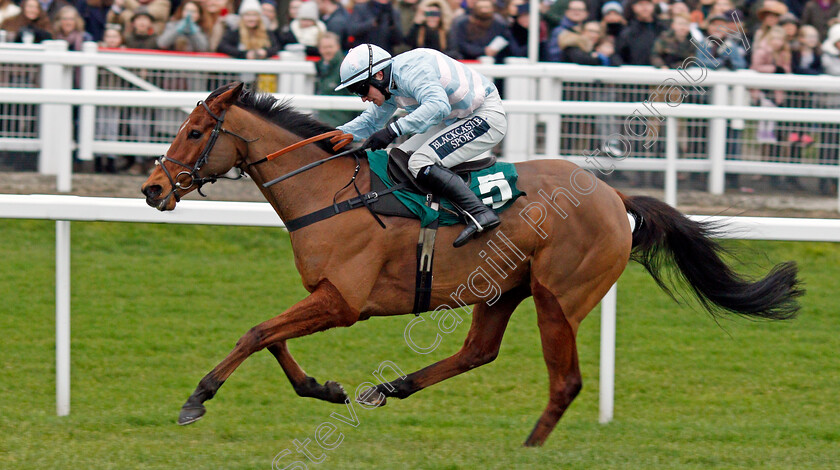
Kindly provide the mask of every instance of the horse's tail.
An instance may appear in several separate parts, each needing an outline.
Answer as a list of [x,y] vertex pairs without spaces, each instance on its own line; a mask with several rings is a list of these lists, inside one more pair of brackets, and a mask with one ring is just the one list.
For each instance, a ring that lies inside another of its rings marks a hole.
[[[717,230],[713,224],[693,221],[665,203],[650,197],[628,197],[619,193],[627,210],[636,220],[636,228],[633,234],[631,259],[641,263],[653,277],[659,286],[674,298],[672,288],[688,285],[690,291],[699,301],[703,308],[714,316],[724,313],[732,313],[750,317],[777,320],[794,318],[800,308],[797,298],[805,293],[797,278],[797,267],[795,262],[787,262],[776,265],[762,280],[751,280],[733,271],[721,257],[726,251],[712,238]],[[675,264],[677,269],[669,272],[664,269],[666,264]]]

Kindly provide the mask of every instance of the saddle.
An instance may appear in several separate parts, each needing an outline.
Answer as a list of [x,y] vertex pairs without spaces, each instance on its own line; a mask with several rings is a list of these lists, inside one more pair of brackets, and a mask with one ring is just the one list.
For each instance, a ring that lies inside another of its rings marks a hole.
[[[405,185],[404,190],[423,195],[431,194],[431,192],[417,184],[408,167],[408,162],[410,155],[397,148],[390,149],[386,171],[388,176],[394,185]],[[371,206],[374,212],[381,215],[411,218],[418,217],[413,213],[391,193],[382,196]],[[496,163],[496,156],[492,156],[486,158],[464,162],[449,169],[464,179],[469,186],[472,171],[473,172],[488,168]],[[381,192],[387,188],[376,173],[370,169],[371,191]]]

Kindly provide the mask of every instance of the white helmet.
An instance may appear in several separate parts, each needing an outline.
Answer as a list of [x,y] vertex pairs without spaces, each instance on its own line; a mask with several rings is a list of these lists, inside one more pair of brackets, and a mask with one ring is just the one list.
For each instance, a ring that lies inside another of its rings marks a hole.
[[[387,89],[390,78],[389,70],[393,60],[390,54],[379,46],[368,44],[362,44],[351,49],[342,62],[340,68],[341,84],[334,90],[338,91],[346,88],[355,94],[362,96],[367,95],[368,85],[372,84],[387,96],[389,95]],[[385,78],[380,81],[373,79],[374,74],[385,69]]]

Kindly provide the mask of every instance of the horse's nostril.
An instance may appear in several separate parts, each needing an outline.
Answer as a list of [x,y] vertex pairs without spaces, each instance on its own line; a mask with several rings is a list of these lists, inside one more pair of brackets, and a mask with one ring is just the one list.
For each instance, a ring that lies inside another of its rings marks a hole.
[[156,198],[161,194],[162,188],[160,185],[149,185],[141,189],[142,193],[146,196],[150,198]]

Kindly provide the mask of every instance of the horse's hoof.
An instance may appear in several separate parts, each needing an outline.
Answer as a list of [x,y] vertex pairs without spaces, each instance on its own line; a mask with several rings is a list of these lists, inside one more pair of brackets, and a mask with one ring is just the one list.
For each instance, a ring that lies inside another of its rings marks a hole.
[[373,407],[378,407],[385,406],[387,402],[387,397],[375,387],[370,387],[356,397],[356,402],[362,405]]
[[341,384],[337,382],[333,381],[327,381],[324,383],[324,387],[327,391],[327,401],[333,403],[345,403],[348,398],[346,392]]
[[205,414],[206,410],[203,405],[184,405],[179,415],[177,424],[182,426],[190,424],[198,420]]

